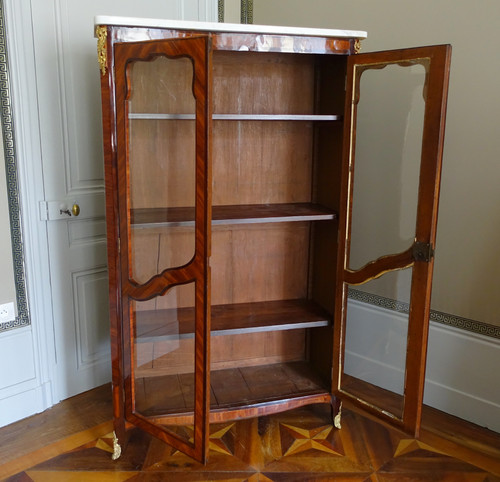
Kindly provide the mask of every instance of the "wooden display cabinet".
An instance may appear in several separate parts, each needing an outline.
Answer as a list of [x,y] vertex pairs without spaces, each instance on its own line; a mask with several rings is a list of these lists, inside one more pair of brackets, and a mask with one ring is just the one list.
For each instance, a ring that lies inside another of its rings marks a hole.
[[[402,412],[388,418],[408,431],[418,431],[422,393],[432,265],[450,49],[445,46],[355,55],[365,32],[249,26],[96,17],[101,72],[106,186],[114,413],[117,457],[125,439],[125,424],[136,425],[202,462],[208,455],[208,423],[260,416],[314,403],[330,403],[335,416],[344,397],[387,419],[387,404],[404,404]],[[378,257],[355,270],[349,268],[356,115],[361,72],[386,66],[423,65],[425,72],[425,113],[415,242],[398,254]],[[396,395],[344,373],[345,318],[348,287],[410,265],[413,271],[405,393]],[[367,400],[375,390],[380,407]]]

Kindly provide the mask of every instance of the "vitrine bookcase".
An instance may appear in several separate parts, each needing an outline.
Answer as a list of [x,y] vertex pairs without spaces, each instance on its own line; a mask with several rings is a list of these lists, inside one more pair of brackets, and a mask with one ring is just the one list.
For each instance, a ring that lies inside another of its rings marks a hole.
[[[101,71],[105,162],[114,410],[117,454],[126,439],[126,423],[138,426],[199,460],[207,460],[208,423],[261,416],[314,403],[331,403],[334,417],[344,397],[384,417],[388,410],[365,400],[378,387],[343,373],[347,293],[350,285],[359,284],[391,270],[410,267],[418,274],[412,283],[412,312],[406,370],[407,389],[402,395],[388,394],[387,403],[404,403],[404,410],[390,419],[411,431],[418,427],[425,359],[426,331],[434,243],[449,56],[448,46],[357,55],[364,32],[214,24],[107,17],[95,18]],[[361,71],[380,67],[422,65],[425,71],[426,104],[415,240],[406,250],[372,260],[356,271],[348,268],[357,100]],[[379,389],[380,399],[382,404],[386,390]]]

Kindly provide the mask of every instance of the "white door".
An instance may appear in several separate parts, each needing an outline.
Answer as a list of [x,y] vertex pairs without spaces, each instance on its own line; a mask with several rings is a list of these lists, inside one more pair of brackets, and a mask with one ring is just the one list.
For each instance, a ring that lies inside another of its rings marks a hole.
[[[93,19],[95,15],[108,15],[200,20],[215,20],[215,2],[206,0],[31,0],[42,157],[43,183],[45,199],[40,199],[40,215],[47,223],[51,291],[55,333],[56,367],[54,378],[54,401],[66,398],[110,381],[109,328],[108,316],[103,167],[99,73],[96,52],[96,41],[93,36]],[[73,205],[77,205],[81,211],[77,217],[71,212]]]

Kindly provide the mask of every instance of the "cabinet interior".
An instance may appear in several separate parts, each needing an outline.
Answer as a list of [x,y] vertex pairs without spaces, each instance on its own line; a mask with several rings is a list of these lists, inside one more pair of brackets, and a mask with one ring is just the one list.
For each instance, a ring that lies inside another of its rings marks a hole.
[[[331,383],[336,254],[346,62],[346,56],[213,51],[213,64],[211,157],[212,161],[211,296],[211,404],[214,409],[331,391]],[[130,276],[140,284],[167,268],[188,264],[195,252],[194,220],[195,202],[195,130],[194,103],[190,87],[189,59],[144,61],[131,78],[133,102],[129,104],[129,138],[130,160]],[[194,410],[194,283],[186,283],[150,300],[131,303],[135,343],[133,349],[136,409],[150,416]],[[161,62],[168,61],[168,82],[185,86],[179,95],[162,94]]]

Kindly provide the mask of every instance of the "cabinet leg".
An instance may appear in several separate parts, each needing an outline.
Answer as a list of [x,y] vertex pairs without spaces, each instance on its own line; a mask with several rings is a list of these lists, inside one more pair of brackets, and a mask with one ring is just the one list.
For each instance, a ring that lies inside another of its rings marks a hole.
[[341,429],[341,412],[342,404],[340,400],[333,396],[331,398],[331,414],[334,427],[338,429]]

